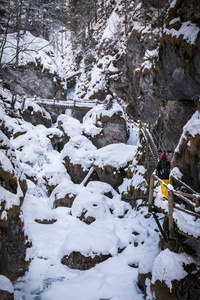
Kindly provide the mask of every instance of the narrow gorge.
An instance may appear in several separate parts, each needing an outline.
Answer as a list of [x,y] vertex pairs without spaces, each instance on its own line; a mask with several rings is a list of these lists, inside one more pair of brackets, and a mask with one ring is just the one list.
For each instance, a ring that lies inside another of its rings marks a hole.
[[[199,299],[200,233],[199,210],[200,177],[200,0],[133,0],[51,0],[22,0],[8,1],[0,0],[0,226],[0,299],[81,300],[120,300],[139,299],[154,300]],[[170,182],[169,189],[183,194],[182,201],[175,194],[174,199],[173,223],[175,236],[170,236],[167,210],[168,200],[163,198],[158,180],[154,182],[152,194],[150,182],[160,155],[165,151],[171,162],[171,177],[178,179]],[[156,204],[160,203],[161,211],[150,211],[149,199],[151,192]],[[184,211],[176,212],[175,205]],[[193,199],[188,200],[189,192]]]

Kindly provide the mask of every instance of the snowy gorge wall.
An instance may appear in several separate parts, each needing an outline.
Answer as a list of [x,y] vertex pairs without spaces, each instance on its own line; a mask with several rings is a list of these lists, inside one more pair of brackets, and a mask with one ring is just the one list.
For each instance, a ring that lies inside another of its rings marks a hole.
[[[196,1],[106,1],[110,11],[105,15],[99,15],[99,21],[95,22],[91,20],[91,31],[81,32],[88,45],[80,47],[74,40],[80,58],[78,68],[83,70],[78,79],[75,92],[76,97],[96,97],[101,100],[107,92],[115,93],[129,104],[129,111],[134,117],[146,122],[151,122],[162,136],[165,143],[165,147],[169,150],[174,150],[182,131],[182,128],[196,109],[199,96],[199,11],[196,7]],[[95,44],[88,43],[93,37]],[[91,61],[86,58],[90,55]]]
[[[156,222],[148,212],[147,201],[150,175],[155,168],[139,138],[138,126],[128,120],[127,113],[136,119],[150,124],[162,139],[165,149],[174,151],[173,164],[183,176],[184,181],[200,193],[200,153],[199,104],[200,84],[200,46],[199,21],[200,17],[199,0],[173,0],[166,1],[148,0],[111,0],[97,1],[85,0],[19,1],[0,1],[0,13],[3,21],[0,26],[0,249],[0,297],[8,299],[75,300],[85,299],[89,300],[110,299],[122,300],[143,299],[199,299],[199,246],[190,241],[189,245],[198,254],[192,257],[191,252],[178,254],[158,245],[161,238]],[[40,104],[47,98],[56,104],[56,99],[97,99],[99,104],[84,115],[80,121],[73,117],[79,114],[68,110],[49,108]],[[199,234],[199,222],[192,217],[181,222],[181,225]],[[16,20],[15,9],[22,12],[19,29]],[[163,199],[158,190],[157,200]]]

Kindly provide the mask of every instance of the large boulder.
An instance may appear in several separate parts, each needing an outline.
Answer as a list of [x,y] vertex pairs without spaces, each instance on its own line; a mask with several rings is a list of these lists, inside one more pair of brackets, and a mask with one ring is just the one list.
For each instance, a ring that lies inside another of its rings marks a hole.
[[115,114],[111,116],[113,117],[102,116],[100,120],[102,129],[101,133],[100,133],[93,137],[91,137],[91,140],[96,147],[99,148],[103,147],[110,144],[117,143],[126,143],[128,139],[128,136],[125,119],[120,116],[121,115]]
[[[73,202],[71,212],[72,216],[79,218],[82,221],[87,224],[90,224],[97,220],[101,220],[109,218],[113,215],[115,217],[123,218],[130,212],[131,206],[127,203],[121,200],[121,196],[117,192],[113,193],[113,197],[110,198],[105,195],[105,191],[108,190],[109,185],[105,183],[93,181],[89,183],[87,187],[78,194]],[[103,185],[103,187],[100,191],[100,185]],[[110,186],[109,191],[112,192],[112,188]]]
[[119,239],[115,233],[112,230],[99,227],[96,228],[91,225],[88,225],[82,222],[82,226],[75,227],[72,232],[67,235],[62,251],[62,257],[61,262],[66,265],[70,268],[74,269],[85,270],[89,269],[93,267],[97,264],[109,258],[109,257],[117,255],[119,246]]
[[67,255],[66,255],[62,258],[61,263],[68,266],[68,267],[72,269],[87,270],[93,267],[97,264],[102,262],[108,259],[108,258],[112,256],[109,254],[105,255],[101,254],[100,255],[96,255],[93,257],[89,256],[85,256],[83,255],[79,252],[74,251]]
[[62,157],[64,161],[65,165],[66,168],[71,177],[72,181],[75,183],[81,183],[87,174],[90,168],[92,167],[94,159],[94,152],[96,148],[89,139],[88,139],[84,136],[79,135],[81,136],[76,136],[70,139],[69,141],[64,147],[62,151]]
[[56,125],[63,133],[63,139],[62,137],[63,147],[68,142],[71,137],[74,137],[83,133],[83,127],[81,123],[79,121],[75,119],[70,116],[64,114],[60,114],[57,119],[57,121]]
[[98,148],[100,148],[110,144],[117,143],[126,143],[128,139],[128,135],[125,118],[123,110],[121,106],[116,101],[111,98],[107,97],[105,105],[99,105],[91,110],[86,115],[83,120],[83,124],[85,127],[84,133],[88,136],[94,145]]
[[129,163],[133,158],[136,150],[135,146],[120,143],[116,144],[108,145],[96,151],[95,154],[94,168],[97,174],[100,181],[105,182],[109,184],[115,189],[122,184],[123,180],[126,176],[126,169]]
[[123,183],[119,186],[118,190],[122,195],[122,199],[127,201],[131,201],[133,206],[136,204],[136,200],[142,198],[146,196],[148,184],[147,185],[147,180],[145,179],[145,175],[146,171],[145,167],[141,165],[139,165],[138,161],[135,160],[130,163],[127,168],[127,172],[126,176],[123,180]]
[[156,252],[150,253],[142,260],[139,266],[138,285],[142,289],[144,293],[146,298],[154,298],[160,300],[168,300],[195,299],[195,300],[199,299],[200,292],[199,283],[199,271],[197,266],[196,266],[192,257],[186,253],[175,253],[167,249],[156,254]]
[[22,115],[25,121],[32,123],[35,126],[39,124],[43,124],[44,126],[48,128],[51,127],[52,123],[52,121],[49,113],[42,107],[33,102],[25,101],[25,104],[22,113]]
[[[197,300],[200,296],[200,290],[199,286],[200,282],[200,277],[199,279],[200,272],[197,267],[193,262],[192,258],[188,257],[186,258],[184,253],[180,254],[178,259],[176,262],[176,266],[172,266],[171,263],[167,268],[166,264],[168,264],[169,260],[167,260],[164,262],[160,262],[159,258],[163,256],[162,252],[156,259],[154,264],[153,273],[152,279],[151,290],[154,294],[157,300],[182,300],[192,299]],[[158,279],[154,278],[159,274],[163,274],[163,280]],[[169,250],[167,249],[164,251],[170,254],[168,255],[178,255],[178,254],[171,254]],[[157,269],[156,271],[156,265],[159,260],[159,265],[160,271]],[[171,274],[173,274],[174,279],[172,279]],[[165,264],[164,270],[162,269]]]
[[62,206],[67,207],[71,207],[76,197],[80,192],[81,190],[81,186],[73,183],[71,180],[60,183],[60,184],[57,185],[53,191],[52,192],[49,201],[52,207],[55,208]]

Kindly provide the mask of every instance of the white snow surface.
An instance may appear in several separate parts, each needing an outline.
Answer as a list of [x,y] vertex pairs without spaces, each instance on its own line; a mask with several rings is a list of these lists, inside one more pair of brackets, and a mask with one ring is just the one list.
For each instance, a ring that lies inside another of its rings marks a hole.
[[189,21],[185,22],[183,22],[179,30],[173,29],[175,28],[170,29],[164,28],[164,33],[168,34],[166,35],[171,35],[177,37],[177,38],[181,36],[182,36],[184,40],[191,44],[195,44],[196,39],[200,30],[199,27],[196,26],[196,24],[194,24]]
[[[27,249],[26,258],[30,263],[28,272],[14,283],[15,300],[26,299],[33,299],[38,295],[44,300],[57,298],[61,300],[69,299],[74,300],[87,299],[91,300],[104,299],[128,300],[135,299],[143,299],[143,295],[137,286],[138,272],[143,273],[153,272],[153,280],[162,279],[171,289],[171,280],[181,278],[187,275],[182,266],[183,262],[187,264],[190,258],[186,259],[169,251],[164,251],[159,255],[160,251],[158,247],[159,233],[154,230],[158,227],[152,217],[148,218],[143,217],[148,213],[147,207],[142,206],[137,212],[129,204],[121,200],[121,192],[117,193],[108,183],[91,181],[86,187],[72,182],[63,165],[62,158],[63,154],[53,150],[47,137],[48,130],[42,125],[35,126],[27,124],[27,132],[12,141],[24,170],[29,174],[33,174],[38,180],[37,185],[28,180],[28,191],[23,202],[21,217],[24,223],[25,233],[33,245]],[[130,159],[135,163],[136,145],[115,144],[107,146],[97,150],[88,139],[75,130],[78,135],[71,138],[67,145],[73,141],[82,142],[81,147],[77,149],[77,142],[68,153],[75,157],[77,152],[78,160],[82,162],[86,160],[88,151],[89,160],[117,166],[125,166]],[[62,257],[74,251],[78,251],[87,257],[103,254],[108,254],[112,257],[88,270],[82,271],[75,269],[71,269],[61,263]],[[63,197],[67,194],[75,197],[72,207],[60,207],[54,208],[53,204],[55,200]],[[57,185],[50,197],[46,194],[45,177],[48,172],[53,184]],[[85,211],[87,216],[93,217],[95,221],[89,225],[86,224],[78,218]],[[140,173],[135,172],[135,181],[145,180],[141,176],[145,172],[139,167]],[[52,224],[40,224],[34,220],[57,220]],[[175,268],[166,262],[170,258],[174,262]],[[142,200],[138,199],[136,203],[141,204]],[[120,254],[117,249],[124,249]],[[105,195],[110,192],[111,198]],[[79,122],[73,122],[79,127]],[[131,267],[132,264],[138,268]]]
[[8,278],[3,275],[0,275],[0,290],[6,291],[12,294],[13,294],[14,290],[13,286],[11,282]]
[[[189,255],[178,255],[167,250],[161,252],[158,246],[159,240],[159,234],[156,230],[157,226],[153,218],[145,218],[148,212],[148,208],[142,205],[142,199],[136,200],[138,210],[133,209],[127,202],[122,201],[122,195],[131,186],[145,190],[147,185],[144,178],[145,169],[137,164],[137,159],[139,142],[136,128],[130,126],[129,130],[133,130],[134,138],[129,140],[128,144],[119,143],[110,145],[97,149],[88,138],[84,137],[84,132],[91,132],[91,124],[95,125],[100,115],[112,115],[120,110],[120,106],[115,103],[110,110],[106,110],[104,106],[100,105],[91,110],[84,119],[83,124],[66,115],[61,115],[62,125],[62,131],[57,128],[58,123],[51,128],[40,125],[35,126],[21,119],[16,118],[15,122],[2,110],[5,123],[14,134],[21,133],[10,140],[1,132],[0,141],[12,154],[14,165],[18,166],[15,171],[17,178],[25,178],[24,173],[35,181],[27,180],[28,189],[21,210],[21,219],[24,223],[24,230],[32,246],[26,250],[26,260],[30,262],[29,268],[25,275],[14,282],[14,290],[15,300],[26,299],[34,299],[39,295],[40,299],[78,300],[83,299],[91,300],[108,299],[123,300],[140,299],[144,297],[137,284],[138,278],[138,272],[143,273],[152,272],[154,282],[163,279],[170,288],[173,279],[180,279],[187,275],[183,268],[183,263],[188,263],[192,261]],[[109,165],[117,169],[131,167],[133,174],[132,179],[124,180],[117,193],[108,183],[97,181],[89,182],[87,186],[73,183],[64,165],[63,157],[68,154],[74,163],[79,162],[87,171],[94,163],[101,167]],[[110,255],[110,258],[88,270],[71,269],[61,263],[63,256],[67,255],[76,250],[85,256]],[[5,204],[1,216],[1,220],[7,220],[7,210],[14,205],[19,205],[19,198],[22,193],[19,186],[16,195],[1,187],[0,201]],[[180,229],[198,236],[200,229],[200,221],[195,221],[193,217],[187,218],[175,211],[174,216]],[[70,136],[69,141],[60,153],[53,149],[50,138],[56,133],[60,138],[64,133]],[[66,196],[75,198],[71,207],[54,207],[54,201]],[[1,150],[1,165],[6,172],[12,165],[5,151]],[[155,202],[167,210],[167,201],[162,200],[161,192],[159,187]],[[185,128],[194,134],[193,121],[198,122],[198,114],[195,114]],[[83,213],[86,217],[91,217],[95,220],[89,225],[79,219]],[[54,188],[51,195],[47,194],[47,183]],[[172,170],[176,176],[181,176],[178,169]],[[37,221],[49,221],[49,224],[42,224]],[[150,282],[148,282],[148,295],[150,295]],[[173,264],[165,263],[170,260]]]
[[156,280],[164,281],[170,289],[170,291],[172,290],[171,275],[172,273],[174,277],[174,280],[180,280],[184,278],[187,274],[183,267],[184,263],[185,265],[193,263],[193,259],[187,257],[184,253],[178,254],[172,252],[168,249],[166,249],[160,253],[156,258],[154,264],[152,272],[152,283],[156,283]]
[[88,170],[92,165],[94,161],[94,153],[96,149],[96,148],[89,139],[82,135],[78,135],[70,139],[68,143],[66,144],[65,145],[62,151],[62,158],[69,157],[71,163],[75,165],[81,165],[84,171]]
[[97,167],[102,168],[107,165],[111,165],[113,167],[118,170],[119,169],[127,166],[127,163],[132,160],[133,160],[136,153],[137,147],[132,145],[128,145],[121,143],[117,143],[119,144],[111,144],[97,150],[96,151],[94,155],[94,159],[95,159],[94,165],[99,166]]
[[[21,36],[19,45],[20,49],[19,58],[19,65],[26,65],[31,62],[37,65],[38,60],[43,67],[42,71],[47,70],[52,74],[58,74],[63,79],[65,74],[60,57],[58,56],[49,42],[42,38],[37,37],[33,36],[29,31],[20,35]],[[10,64],[14,64],[16,61],[16,56],[17,38],[16,33],[7,34],[7,38],[3,53],[2,62],[3,65]]]

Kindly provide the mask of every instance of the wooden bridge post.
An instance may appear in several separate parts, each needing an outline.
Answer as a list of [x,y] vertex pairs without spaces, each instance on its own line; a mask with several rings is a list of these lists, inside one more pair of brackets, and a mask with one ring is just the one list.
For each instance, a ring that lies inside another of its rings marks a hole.
[[76,100],[74,98],[74,102],[72,112],[72,116],[74,113],[76,104]]
[[152,211],[153,199],[154,185],[154,176],[151,176],[150,181],[149,196],[149,202],[148,200],[149,209],[148,209],[150,213]]
[[141,121],[139,121],[139,133],[141,133],[141,129],[142,125],[141,127]]
[[169,190],[168,193],[168,207],[169,223],[169,236],[170,238],[174,238],[174,230],[173,215],[173,191]]

